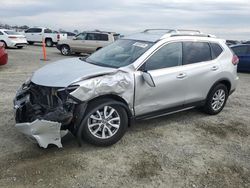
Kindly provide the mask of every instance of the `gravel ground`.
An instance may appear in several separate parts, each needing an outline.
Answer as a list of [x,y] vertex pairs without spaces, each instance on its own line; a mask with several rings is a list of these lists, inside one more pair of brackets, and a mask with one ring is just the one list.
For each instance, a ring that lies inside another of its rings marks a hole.
[[40,46],[29,46],[23,50],[9,49],[9,63],[5,66],[0,67],[0,153],[0,187],[18,187],[22,188],[37,187],[59,187],[63,188],[76,187],[173,187],[208,187],[231,188],[250,187],[250,84],[250,74],[239,74],[240,80],[237,91],[230,97],[227,104],[222,112],[215,116],[208,116],[196,110],[192,110],[155,119],[138,122],[130,128],[121,141],[111,147],[101,148],[86,144],[79,148],[73,136],[68,135],[63,140],[64,148],[51,147],[47,149],[42,149],[33,144],[14,128],[13,106],[12,100],[18,87],[38,68],[59,59],[65,58],[54,48],[47,48],[48,57],[51,61],[45,62],[39,60],[42,56],[42,50]]

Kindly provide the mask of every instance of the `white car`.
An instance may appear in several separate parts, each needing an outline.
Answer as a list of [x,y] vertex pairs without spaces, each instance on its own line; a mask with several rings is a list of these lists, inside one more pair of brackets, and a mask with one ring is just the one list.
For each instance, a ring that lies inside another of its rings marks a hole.
[[43,38],[45,41],[46,46],[51,47],[55,44],[56,44],[61,40],[66,40],[67,38],[67,34],[62,34],[53,32],[51,29],[40,27],[36,27],[38,28],[29,28],[29,29],[25,31],[25,35],[29,44],[34,44],[35,42],[38,43],[42,43]]
[[3,42],[5,45],[5,47],[13,47],[22,48],[27,45],[27,41],[25,36],[12,30],[2,29],[0,29],[0,42]]

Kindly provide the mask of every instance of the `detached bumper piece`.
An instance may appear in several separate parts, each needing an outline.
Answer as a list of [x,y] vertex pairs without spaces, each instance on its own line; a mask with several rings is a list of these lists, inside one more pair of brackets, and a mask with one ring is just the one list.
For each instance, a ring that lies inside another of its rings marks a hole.
[[40,147],[47,148],[49,144],[53,144],[59,147],[60,148],[62,148],[61,139],[61,132],[60,134],[61,123],[44,120],[35,120],[34,122],[30,123],[17,123],[15,127],[22,133],[32,140],[33,141],[38,143]]
[[49,144],[54,144],[60,148],[62,147],[61,140],[62,134],[66,132],[71,123],[73,116],[73,112],[75,105],[71,100],[70,103],[67,96],[68,94],[61,88],[53,88],[41,86],[36,85],[32,83],[28,83],[23,85],[21,89],[19,89],[14,100],[15,117],[16,121],[16,127],[19,131],[25,135],[33,141],[38,143],[40,147],[47,148]]

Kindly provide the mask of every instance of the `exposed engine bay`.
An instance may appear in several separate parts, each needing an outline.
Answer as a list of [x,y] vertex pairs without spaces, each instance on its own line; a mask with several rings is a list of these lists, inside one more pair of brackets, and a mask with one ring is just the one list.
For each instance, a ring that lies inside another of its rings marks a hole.
[[[14,100],[14,107],[16,112],[15,120],[16,118],[16,127],[19,131],[23,133],[33,140],[35,139],[40,146],[46,148],[50,144],[54,144],[58,146],[58,147],[62,147],[60,140],[61,138],[60,134],[67,130],[72,123],[73,118],[73,114],[75,107],[76,101],[69,97],[69,93],[73,91],[77,87],[65,88],[57,88],[40,86],[30,82],[22,85],[22,86],[17,92],[16,97]],[[54,137],[54,140],[50,137]]]

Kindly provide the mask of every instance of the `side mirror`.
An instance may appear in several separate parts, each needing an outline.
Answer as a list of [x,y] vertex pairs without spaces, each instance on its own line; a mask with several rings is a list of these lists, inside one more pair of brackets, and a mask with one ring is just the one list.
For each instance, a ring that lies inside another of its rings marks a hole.
[[146,71],[143,71],[142,74],[142,76],[146,83],[151,87],[155,87],[156,86],[152,77],[151,74]]

